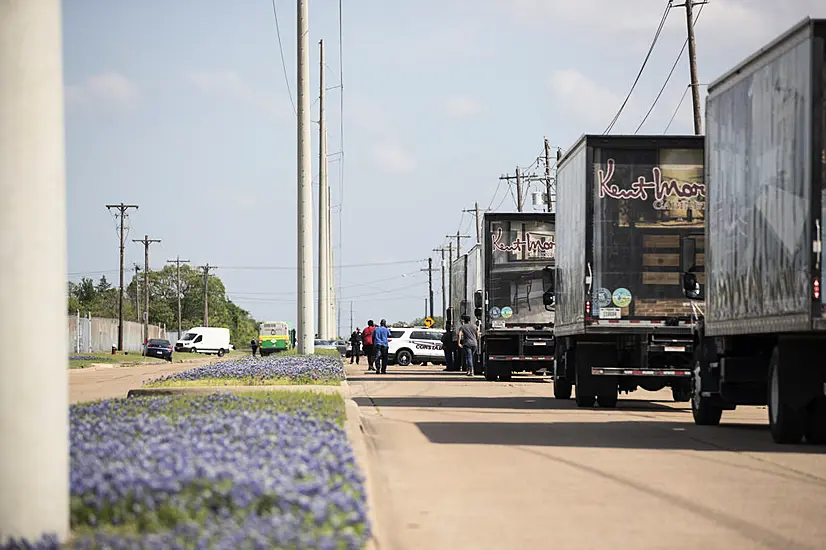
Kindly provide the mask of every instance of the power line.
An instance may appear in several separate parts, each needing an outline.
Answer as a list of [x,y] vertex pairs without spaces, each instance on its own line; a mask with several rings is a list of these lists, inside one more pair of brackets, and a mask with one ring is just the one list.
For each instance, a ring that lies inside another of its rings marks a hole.
[[[381,266],[395,265],[412,264],[422,263],[422,260],[405,260],[403,261],[399,261],[379,262],[358,264],[342,265],[337,266],[340,268],[355,268]],[[298,267],[280,266],[214,266],[224,270],[296,270]]]
[[687,85],[683,94],[679,102],[672,115],[670,120],[663,133],[666,133],[669,129],[675,118],[680,108],[684,101],[691,86]]
[[272,0],[272,9],[275,21],[275,25],[276,29],[279,48],[281,63],[290,101],[294,112],[297,117],[297,109],[292,93],[287,72],[283,51],[283,47],[280,32],[280,28],[278,20],[276,4],[276,0]]
[[607,134],[612,130],[614,126],[628,102],[635,88],[638,83],[662,31],[670,11],[672,2],[669,0],[651,44],[632,86],[616,114],[606,129],[602,134]]
[[[689,38],[687,37],[680,51],[669,72],[667,77],[655,99],[648,111],[636,129],[634,134],[637,134],[648,118],[657,104],[668,84],[688,45]],[[693,23],[695,26],[699,18],[705,5],[706,4],[701,4],[696,16]]]

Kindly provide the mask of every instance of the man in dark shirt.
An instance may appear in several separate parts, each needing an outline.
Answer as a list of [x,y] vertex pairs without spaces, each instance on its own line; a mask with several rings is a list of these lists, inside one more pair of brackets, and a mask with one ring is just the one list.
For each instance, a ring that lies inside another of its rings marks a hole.
[[379,328],[376,328],[373,334],[373,339],[375,348],[376,360],[375,365],[377,374],[386,374],[386,371],[388,359],[388,352],[390,332],[386,325],[386,319],[381,319]]
[[478,331],[476,326],[470,322],[470,318],[467,314],[462,317],[462,324],[459,330],[458,341],[458,345],[464,354],[467,368],[467,375],[472,377],[474,372],[473,362],[474,356],[478,347]]

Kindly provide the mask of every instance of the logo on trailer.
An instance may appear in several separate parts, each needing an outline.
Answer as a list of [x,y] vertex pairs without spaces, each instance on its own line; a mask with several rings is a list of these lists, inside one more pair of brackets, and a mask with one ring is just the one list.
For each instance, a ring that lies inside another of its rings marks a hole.
[[529,232],[525,232],[525,239],[518,238],[514,240],[509,244],[505,244],[501,242],[503,232],[502,228],[498,228],[492,237],[494,249],[503,252],[514,252],[524,248],[529,256],[530,255],[546,258],[555,258],[555,234],[545,235],[545,240],[535,237]]
[[612,295],[610,291],[606,288],[600,288],[597,292],[596,297],[596,301],[599,307],[606,307],[610,305],[612,301]]
[[617,306],[621,308],[627,307],[632,301],[632,296],[629,290],[625,288],[617,288],[613,293],[613,303]]
[[511,307],[507,306],[501,309],[501,314],[502,318],[507,319],[511,317],[512,317],[513,312]]
[[499,308],[495,306],[491,308],[489,313],[492,318],[497,318],[500,316],[501,312],[500,308]]
[[[661,167],[653,167],[653,181],[647,181],[646,176],[639,176],[637,180],[631,184],[631,189],[622,189],[612,181],[615,171],[615,159],[606,160],[607,170],[598,169],[599,187],[599,195],[601,199],[607,197],[615,199],[638,200],[644,201],[649,199],[649,191],[653,192],[653,207],[658,210],[676,207],[698,209],[703,209],[699,197],[706,198],[706,184],[694,182],[681,184],[675,179],[663,181]],[[677,199],[677,204],[666,204],[666,199]]]

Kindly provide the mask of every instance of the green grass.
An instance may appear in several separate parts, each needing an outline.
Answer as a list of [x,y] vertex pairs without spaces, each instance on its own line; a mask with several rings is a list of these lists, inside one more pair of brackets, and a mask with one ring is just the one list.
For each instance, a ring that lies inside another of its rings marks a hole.
[[232,386],[266,386],[299,385],[340,386],[341,382],[336,380],[332,381],[297,380],[288,378],[268,379],[260,379],[250,377],[246,378],[234,378],[230,379],[222,378],[207,378],[196,380],[170,380],[144,383],[143,387],[149,388],[171,387],[169,388],[188,387]]
[[[94,364],[104,363],[105,364],[139,364],[144,362],[144,360],[148,363],[165,363],[165,360],[149,357],[145,358],[141,356],[140,352],[131,352],[128,354],[119,353],[113,356],[110,352],[93,352],[91,353],[70,354],[68,362],[70,369],[86,368]],[[86,359],[75,360],[77,359],[72,359],[72,355],[90,357],[96,357],[92,360]]]
[[[332,420],[343,426],[346,419],[344,398],[338,393],[326,394],[309,391],[282,391],[274,390],[247,392],[233,394],[241,399],[223,405],[224,410],[266,410],[272,412],[293,413],[308,409],[320,417]],[[139,414],[147,409],[147,404],[154,401],[152,412],[170,418],[174,418],[200,412],[203,408],[203,404],[207,396],[201,395],[178,395],[159,399],[155,397],[132,397],[118,400],[118,414]]]

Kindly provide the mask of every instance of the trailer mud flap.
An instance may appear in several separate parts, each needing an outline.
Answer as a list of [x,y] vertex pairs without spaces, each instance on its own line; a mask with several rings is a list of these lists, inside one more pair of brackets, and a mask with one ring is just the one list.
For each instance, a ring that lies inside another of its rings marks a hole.
[[618,357],[614,343],[586,343],[578,342],[576,350],[576,378],[577,392],[582,395],[603,395],[616,391],[618,382],[616,376],[596,376],[592,374],[592,367],[605,367],[609,368],[618,366]]

